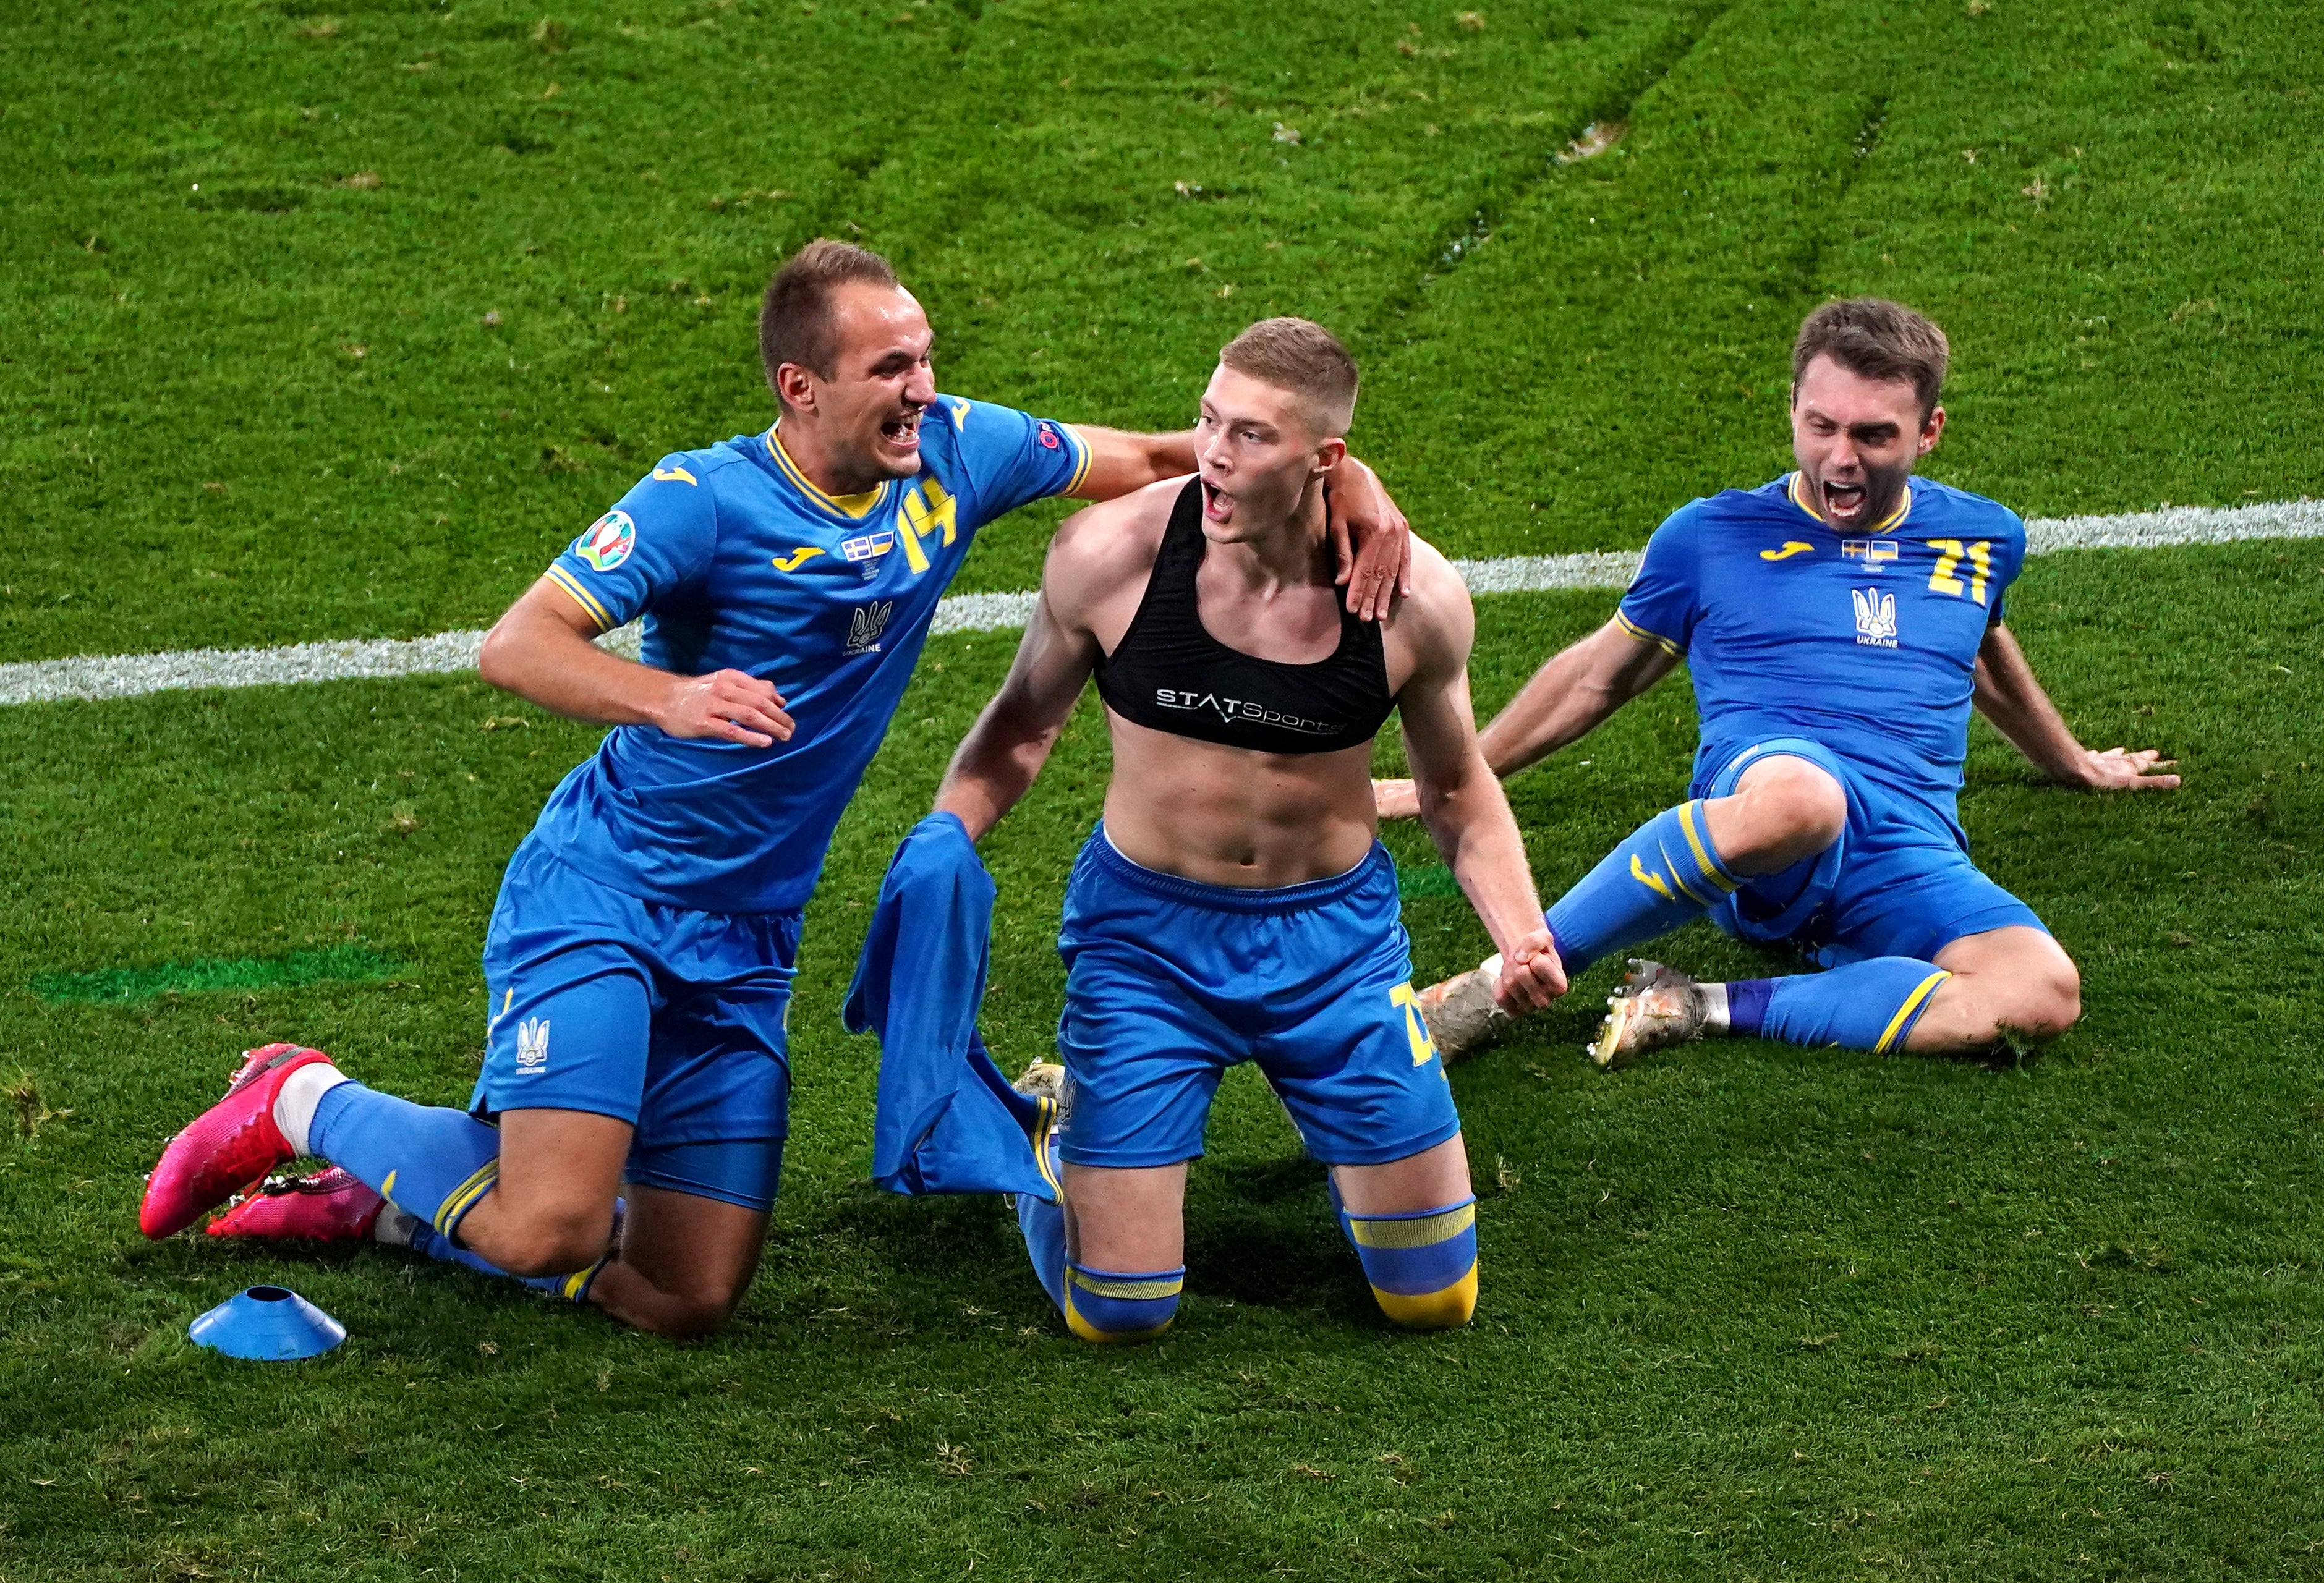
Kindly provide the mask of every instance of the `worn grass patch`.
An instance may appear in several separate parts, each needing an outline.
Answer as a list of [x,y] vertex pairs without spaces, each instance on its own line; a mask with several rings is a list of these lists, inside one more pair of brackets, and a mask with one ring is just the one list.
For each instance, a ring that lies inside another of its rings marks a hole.
[[225,991],[249,992],[332,981],[361,981],[385,979],[401,966],[393,959],[361,946],[343,945],[319,951],[295,952],[282,956],[208,960],[133,968],[109,968],[88,972],[37,974],[29,983],[35,995],[51,1001],[124,1006],[169,995]]

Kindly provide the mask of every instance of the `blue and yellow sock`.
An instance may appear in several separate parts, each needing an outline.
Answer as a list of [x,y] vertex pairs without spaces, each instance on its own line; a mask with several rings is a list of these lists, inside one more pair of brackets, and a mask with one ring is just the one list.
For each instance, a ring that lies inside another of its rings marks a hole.
[[349,1081],[330,1088],[318,1101],[307,1137],[313,1153],[348,1171],[393,1204],[447,1237],[454,1235],[460,1219],[494,1185],[498,1172],[499,1132],[461,1110],[419,1105]]
[[1019,1193],[1017,1200],[1017,1212],[1027,1251],[1042,1287],[1062,1315],[1065,1307],[1065,1282],[1067,1255],[1065,1217],[1061,1205],[1030,1193]]
[[1834,1045],[1884,1054],[1899,1050],[1950,973],[1923,960],[1883,956],[1819,972],[1727,984],[1729,1028],[1734,1035],[1762,1037],[1813,1047]]
[[1108,1272],[1069,1262],[1065,1267],[1064,1314],[1071,1332],[1084,1339],[1102,1344],[1148,1340],[1160,1336],[1175,1319],[1184,1285],[1184,1268],[1144,1273]]
[[1701,915],[1742,882],[1725,865],[1711,839],[1702,801],[1695,800],[1667,809],[1638,827],[1550,908],[1545,917],[1567,973],[1577,973],[1596,960],[1655,937]]
[[1467,1324],[1473,1316],[1478,1293],[1478,1252],[1473,1195],[1451,1205],[1397,1214],[1355,1216],[1347,1212],[1333,1183],[1330,1194],[1342,1230],[1354,1248],[1381,1310],[1394,1322],[1407,1329],[1450,1329]]
[[586,1303],[595,1278],[615,1256],[612,1249],[583,1270],[568,1274],[537,1276],[513,1276],[415,1218],[407,1247],[433,1259],[456,1264],[488,1275],[514,1280],[528,1288],[577,1303]]

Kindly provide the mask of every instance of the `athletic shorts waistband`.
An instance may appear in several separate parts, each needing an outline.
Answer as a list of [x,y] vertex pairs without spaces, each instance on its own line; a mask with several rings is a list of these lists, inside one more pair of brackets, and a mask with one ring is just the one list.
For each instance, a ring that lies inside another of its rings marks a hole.
[[1111,842],[1101,821],[1084,850],[1111,878],[1164,899],[1222,913],[1276,914],[1310,909],[1342,900],[1376,879],[1384,867],[1393,871],[1393,858],[1377,839],[1360,863],[1341,874],[1286,887],[1263,888],[1216,886],[1153,870],[1125,857]]

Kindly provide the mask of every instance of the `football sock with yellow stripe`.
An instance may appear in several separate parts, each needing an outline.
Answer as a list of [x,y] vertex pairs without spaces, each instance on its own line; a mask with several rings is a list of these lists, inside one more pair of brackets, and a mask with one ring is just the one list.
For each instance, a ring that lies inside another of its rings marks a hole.
[[1030,1193],[1019,1193],[1016,1199],[1019,1225],[1036,1275],[1047,1294],[1062,1313],[1065,1306],[1065,1281],[1067,1259],[1065,1218],[1062,1205]]
[[1448,1205],[1404,1213],[1357,1216],[1346,1210],[1333,1184],[1331,1197],[1342,1230],[1355,1249],[1379,1307],[1395,1324],[1413,1330],[1450,1329],[1467,1324],[1473,1315],[1478,1293],[1478,1251],[1473,1196]]
[[349,1081],[330,1088],[317,1103],[308,1134],[311,1152],[346,1170],[388,1201],[447,1238],[455,1237],[459,1221],[497,1183],[499,1140],[498,1131],[458,1109],[419,1105]]
[[1814,1047],[1831,1045],[1883,1053],[1898,1052],[1949,973],[1928,962],[1904,957],[1873,958],[1820,972],[1727,984],[1729,1032]]
[[1724,863],[1711,839],[1702,801],[1696,799],[1664,811],[1637,828],[1550,908],[1545,917],[1567,973],[1577,973],[1594,961],[1655,937],[1702,914],[1741,883]]
[[1158,1338],[1175,1319],[1184,1285],[1184,1268],[1142,1273],[1108,1272],[1069,1262],[1065,1267],[1064,1313],[1070,1330],[1083,1339],[1101,1343],[1140,1341]]
[[458,1265],[484,1275],[512,1280],[533,1290],[578,1303],[585,1303],[595,1277],[615,1255],[610,1251],[580,1272],[540,1276],[514,1276],[414,1218],[408,1217],[408,1236],[401,1244],[432,1259]]

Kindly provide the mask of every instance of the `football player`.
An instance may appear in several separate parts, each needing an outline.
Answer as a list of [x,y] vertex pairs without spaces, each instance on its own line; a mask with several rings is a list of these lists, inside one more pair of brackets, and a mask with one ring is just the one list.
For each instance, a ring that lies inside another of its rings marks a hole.
[[[1967,1052],[2054,1037],[2080,1016],[2077,968],[2032,910],[1975,867],[1955,809],[1972,706],[2052,780],[2090,790],[2175,787],[2156,751],[2092,750],[2080,745],[2035,679],[2003,615],[2026,548],[2021,519],[1993,501],[1912,474],[1943,436],[1948,342],[1935,323],[1895,302],[1861,299],[1828,302],[1807,316],[1794,345],[1791,424],[1796,470],[1755,490],[1731,490],[1681,507],[1658,528],[1612,621],[1545,664],[1481,736],[1488,760],[1505,777],[1578,740],[1686,659],[1699,704],[1700,743],[1689,799],[1641,825],[1549,910],[1548,922],[1569,973],[1704,915],[1731,935],[1797,948],[1824,972],[1703,984],[1665,965],[1637,961],[1590,1051],[1600,1066],[1618,1066],[1647,1049],[1700,1036],[1734,1035],[1876,1051]],[[1503,1019],[1484,970],[1422,992],[1448,1059],[1486,1038]],[[1410,783],[1388,780],[1376,787],[1383,815],[1414,811]]]
[[[755,1272],[788,1131],[787,1025],[802,918],[837,821],[884,736],[945,592],[982,527],[1030,501],[1061,495],[1103,501],[1194,467],[1193,435],[1140,436],[1056,422],[936,391],[927,318],[877,253],[828,240],[808,245],[774,274],[761,308],[761,357],[779,412],[772,428],[664,457],[499,620],[480,657],[484,677],[553,712],[615,728],[557,790],[507,868],[483,954],[491,1009],[484,1068],[466,1109],[420,1106],[348,1080],[322,1052],[285,1045],[251,1052],[224,1099],[171,1142],[152,1176],[140,1217],[148,1236],[168,1236],[295,1156],[321,1156],[334,1170],[252,1196],[209,1228],[217,1235],[373,1237],[547,1287],[651,1331],[695,1336],[724,1324]],[[1370,616],[1387,605],[1405,548],[1404,523],[1366,470],[1342,473],[1333,504],[1365,540],[1347,595]],[[593,640],[642,617],[641,659],[618,658]]]
[[1060,1029],[1062,1205],[1021,1194],[1018,1210],[1037,1275],[1074,1334],[1096,1342],[1150,1339],[1172,1322],[1183,1286],[1183,1196],[1217,1084],[1228,1066],[1251,1060],[1267,1077],[1326,1176],[1338,1217],[1384,1312],[1411,1329],[1466,1324],[1478,1293],[1474,1202],[1454,1100],[1416,1007],[1394,863],[1378,841],[1370,770],[1373,736],[1397,713],[1413,757],[1420,814],[1504,955],[1490,992],[1517,1011],[1543,1006],[1564,989],[1507,800],[1478,750],[1465,670],[1474,623],[1466,588],[1442,556],[1417,548],[1413,594],[1380,626],[1354,620],[1333,596],[1322,490],[1343,459],[1358,386],[1355,364],[1334,336],[1308,320],[1277,318],[1253,326],[1226,347],[1199,405],[1194,476],[1165,481],[1069,519],[1052,545],[1038,606],[1005,685],[958,750],[936,804],[980,838],[1025,794],[1092,676],[1104,706],[1114,760],[1102,820],[1074,866],[1060,934],[1068,981]]

